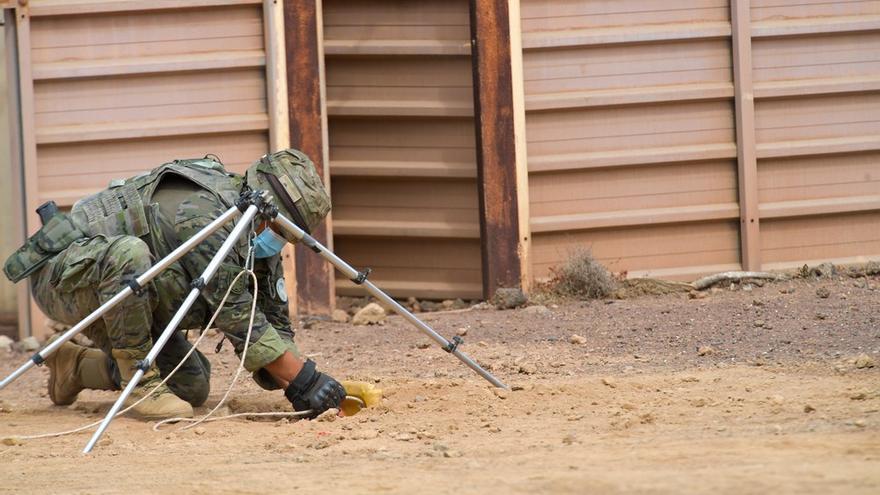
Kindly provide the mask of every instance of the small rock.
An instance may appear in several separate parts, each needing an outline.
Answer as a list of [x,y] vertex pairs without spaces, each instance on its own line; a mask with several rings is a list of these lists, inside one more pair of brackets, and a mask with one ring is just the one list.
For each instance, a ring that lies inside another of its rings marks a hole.
[[400,433],[394,437],[395,440],[409,442],[415,440],[416,438],[415,436],[409,433],[405,432],[401,433]]
[[827,299],[830,295],[830,290],[824,287],[819,287],[816,291],[816,295],[820,298]]
[[880,261],[869,261],[865,266],[865,274],[870,275],[876,275],[880,274]]
[[572,334],[570,337],[569,341],[573,344],[578,345],[584,345],[587,343],[587,339],[584,337],[577,334]]
[[863,353],[856,357],[854,365],[855,364],[856,369],[873,368],[875,365],[875,361],[872,357],[868,355]]
[[867,399],[868,396],[867,392],[863,391],[858,391],[851,394],[850,394],[849,398],[852,400],[863,400]]
[[783,396],[779,395],[775,395],[770,397],[770,402],[772,405],[779,406],[784,404],[785,400]]
[[339,417],[339,410],[335,408],[330,408],[319,415],[316,419],[316,421],[321,422],[332,422],[336,421]]
[[421,301],[420,306],[421,310],[425,312],[431,312],[440,311],[444,309],[442,304],[436,302],[430,301]]
[[823,263],[813,268],[809,271],[812,275],[818,278],[829,278],[833,276],[836,272],[835,266],[831,263]]
[[708,297],[710,293],[706,292],[694,290],[691,290],[688,295],[689,299],[699,300],[700,299],[704,299]]
[[7,437],[2,439],[2,444],[8,446],[20,446],[24,444],[23,440],[19,438],[13,437]]
[[366,429],[360,430],[352,434],[351,438],[355,440],[370,440],[378,438],[379,434],[378,430],[372,429]]
[[320,450],[328,448],[338,442],[338,440],[334,440],[330,438],[319,440],[313,443],[308,446],[309,447],[316,450]]
[[578,442],[578,440],[574,433],[569,433],[562,438],[562,443],[565,445],[571,445]]
[[527,303],[527,298],[520,288],[498,288],[492,299],[492,304],[499,309],[510,309],[522,306]]
[[197,427],[193,430],[196,435],[201,436],[205,434],[206,433],[206,429],[203,427]]
[[536,305],[534,306],[530,306],[523,309],[523,313],[534,315],[545,316],[551,314],[551,312],[546,306],[540,305]]
[[704,345],[699,347],[697,353],[698,351],[698,356],[702,356],[713,355],[717,353],[717,352],[713,347],[708,345]]
[[41,346],[40,342],[35,337],[31,336],[24,339],[19,342],[19,345],[22,350],[26,352],[32,352],[38,350]]
[[494,388],[493,391],[494,395],[500,399],[504,400],[505,398],[506,400],[509,396],[509,392],[507,390],[500,388]]
[[754,327],[755,327],[759,328],[764,327],[765,323],[763,320],[757,320],[753,323]]
[[617,386],[616,382],[614,379],[610,378],[602,378],[601,381],[602,384],[609,387],[610,388],[616,388]]
[[456,331],[456,333],[457,335],[463,337],[467,335],[468,333],[468,328],[464,327],[460,328]]
[[5,335],[0,335],[0,351],[4,351],[8,352],[12,350],[13,340]]
[[500,433],[502,428],[495,426],[491,427],[488,430],[489,433]]
[[816,409],[812,405],[808,404],[806,404],[803,409],[804,413],[811,413],[815,411]]
[[537,368],[534,364],[528,363],[524,363],[519,366],[518,372],[522,374],[531,375],[537,373]]
[[452,309],[455,305],[455,301],[451,300],[443,300],[441,304],[443,308],[447,310]]
[[462,457],[463,454],[459,451],[455,450],[445,450],[447,451],[443,451],[443,456],[446,458],[457,458]]
[[340,309],[337,309],[332,312],[331,320],[337,323],[347,323],[349,320],[349,315],[344,311]]
[[386,318],[386,313],[384,308],[375,303],[370,303],[356,313],[352,319],[352,323],[355,325],[364,325],[379,324],[384,322]]
[[416,347],[419,349],[424,350],[430,348],[432,344],[429,342],[424,342],[424,341],[416,344]]

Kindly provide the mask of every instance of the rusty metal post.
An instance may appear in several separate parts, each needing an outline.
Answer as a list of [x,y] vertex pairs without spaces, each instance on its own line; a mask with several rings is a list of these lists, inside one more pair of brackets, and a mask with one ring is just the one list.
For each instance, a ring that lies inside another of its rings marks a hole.
[[[325,119],[323,114],[321,82],[322,55],[321,51],[320,0],[284,0],[284,19],[289,123],[291,146],[304,152],[312,159],[325,184],[329,188],[329,175],[325,159],[324,126]],[[296,249],[296,264],[298,307],[300,312],[306,314],[330,314],[334,305],[334,287],[331,268],[325,263],[311,255],[306,247],[298,245]],[[311,234],[321,243],[328,244],[330,218]]]
[[518,1],[470,0],[474,104],[476,134],[484,298],[491,298],[499,287],[527,288],[526,250],[528,242],[527,214],[527,201],[523,201],[527,186],[524,172],[524,146],[518,146],[522,126],[517,126],[517,115],[524,112],[517,103],[517,90],[522,81],[516,63],[521,54],[513,52],[512,45],[518,50]]

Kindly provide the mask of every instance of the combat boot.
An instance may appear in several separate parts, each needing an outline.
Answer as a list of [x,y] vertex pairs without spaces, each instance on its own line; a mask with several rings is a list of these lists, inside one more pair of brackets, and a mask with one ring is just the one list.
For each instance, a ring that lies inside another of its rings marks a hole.
[[50,370],[48,385],[48,394],[53,403],[57,405],[69,405],[75,402],[79,393],[84,389],[109,390],[118,389],[112,377],[108,356],[101,350],[82,346],[68,341],[63,344],[54,352],[47,357],[45,362]]
[[[194,413],[192,406],[187,402],[179,398],[165,385],[161,385],[153,394],[129,412],[134,416],[147,421],[166,419],[175,417],[192,418]],[[124,403],[124,407],[129,407],[151,392],[162,381],[157,367],[155,362],[144,375]],[[112,354],[118,365],[122,381],[123,388],[129,383],[136,371],[135,365],[144,356],[138,356],[138,352],[125,349],[113,349]]]

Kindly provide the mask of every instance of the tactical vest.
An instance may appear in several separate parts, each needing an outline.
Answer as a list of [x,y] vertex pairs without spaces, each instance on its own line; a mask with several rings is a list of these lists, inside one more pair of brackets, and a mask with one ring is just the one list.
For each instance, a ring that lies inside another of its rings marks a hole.
[[153,194],[163,178],[170,174],[176,175],[189,180],[215,195],[226,207],[231,207],[239,196],[242,182],[241,177],[234,174],[227,173],[222,164],[210,158],[189,160],[176,160],[156,168],[149,172],[128,179],[112,181],[107,189],[77,201],[72,208],[70,215],[75,225],[88,237],[99,235],[112,236],[129,235],[143,238],[157,227],[158,204],[152,202]]
[[159,205],[152,202],[153,193],[166,175],[173,174],[191,181],[214,195],[227,207],[232,207],[239,194],[244,178],[227,172],[219,161],[207,157],[202,159],[176,160],[156,168],[151,171],[128,179],[111,181],[108,188],[75,203],[69,214],[59,213],[52,218],[22,246],[5,261],[4,272],[8,279],[17,282],[31,275],[56,254],[64,250],[74,241],[99,235],[111,236],[128,235],[144,238],[152,233],[159,233]]

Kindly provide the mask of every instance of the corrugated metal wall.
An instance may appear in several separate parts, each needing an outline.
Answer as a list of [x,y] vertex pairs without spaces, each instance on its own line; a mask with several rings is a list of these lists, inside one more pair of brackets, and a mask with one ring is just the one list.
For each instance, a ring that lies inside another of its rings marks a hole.
[[[28,228],[33,233],[39,225],[33,210],[44,201],[53,200],[65,208],[83,196],[106,187],[110,180],[133,175],[173,159],[216,154],[231,170],[239,172],[270,149],[286,147],[286,104],[276,100],[286,87],[283,78],[267,80],[267,51],[284,47],[273,35],[282,21],[273,3],[260,0],[208,0],[188,5],[184,2],[115,1],[101,0],[72,3],[53,0],[35,0],[17,10]],[[34,332],[43,333],[42,317],[34,313]]]
[[[534,274],[542,278],[577,245],[591,246],[595,255],[613,270],[642,275],[689,279],[701,274],[741,267],[734,87],[731,6],[726,0],[673,1],[643,0],[588,2],[569,0],[522,0],[524,86],[526,97],[529,182]],[[856,261],[880,254],[880,169],[878,162],[880,118],[880,1],[756,0],[751,3],[751,25],[741,26],[740,51],[752,57],[753,65],[743,69],[754,78],[755,119],[745,113],[745,131],[753,130],[757,143],[757,187],[744,184],[743,201],[754,201],[760,216],[753,254],[769,269],[827,260]],[[748,151],[740,166],[747,168]]]
[[761,218],[761,254],[766,268],[776,268],[830,260],[861,261],[880,255],[880,149],[880,1],[752,0],[751,7],[754,92],[755,98],[759,206]]
[[82,196],[106,186],[110,179],[138,173],[174,158],[214,153],[238,172],[268,149],[269,120],[267,115],[263,18],[261,2],[187,9],[114,11],[79,14],[76,8],[40,11],[43,2],[33,1],[30,31],[31,72],[33,77],[33,107],[36,142],[36,197],[28,199],[31,206],[50,199],[67,206]]
[[[355,266],[371,266],[374,271],[371,279],[393,295],[427,297],[480,297],[482,291],[473,114],[472,75],[470,56],[469,10],[467,0],[433,0],[416,2],[400,0],[323,0],[323,12],[331,184],[334,205],[333,240],[336,251]],[[350,280],[336,279],[339,294],[359,293]]]
[[[610,269],[636,275],[691,279],[703,273],[742,268],[778,268],[827,260],[859,262],[880,253],[880,1],[774,0],[621,0],[617,1],[525,0],[511,2],[521,22],[522,63],[525,112],[529,178],[519,183],[529,196],[532,273],[543,278],[577,246],[589,246]],[[148,168],[169,158],[213,152],[238,169],[271,146],[273,77],[267,79],[264,5],[279,5],[267,0],[201,0],[186,8],[175,2],[35,0],[19,9],[23,109],[28,209],[50,198],[65,204],[104,185],[109,179]],[[336,252],[356,266],[373,266],[375,282],[397,296],[477,298],[482,294],[469,1],[325,0],[322,6],[331,183],[334,203],[333,242]],[[338,279],[339,294],[358,293],[350,281]]]
[[629,0],[610,2],[587,2],[571,0],[522,0],[521,8],[533,265],[535,277],[546,277],[551,267],[560,264],[575,245],[591,246],[595,256],[613,270],[667,277],[692,277],[697,274],[739,268],[737,182],[729,13],[726,0],[683,1]]

